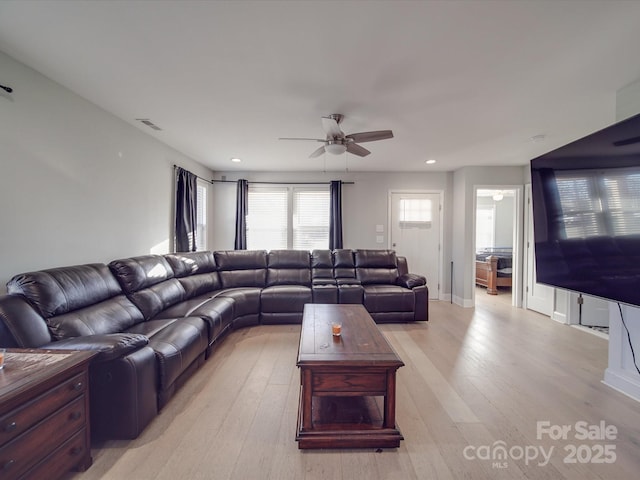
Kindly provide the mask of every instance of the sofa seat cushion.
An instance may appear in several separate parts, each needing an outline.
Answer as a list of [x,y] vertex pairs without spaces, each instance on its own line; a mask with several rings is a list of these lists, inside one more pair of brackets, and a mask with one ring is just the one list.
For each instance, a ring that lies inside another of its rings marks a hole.
[[141,334],[146,336],[149,338],[164,328],[178,320],[177,318],[167,318],[165,319],[160,319],[145,321],[138,324],[128,329],[126,332],[129,333]]
[[312,289],[313,304],[314,303],[335,304],[338,303],[338,286],[334,283],[315,283],[315,280]]
[[160,391],[169,389],[175,381],[199,356],[205,352],[208,346],[208,337],[207,326],[201,318],[193,317],[179,319],[168,324],[163,328],[155,332],[149,339],[149,346],[154,350],[157,361],[159,385]]
[[214,298],[226,298],[233,299],[235,303],[234,315],[236,318],[248,315],[260,314],[260,299],[262,288],[247,287],[245,288],[234,288],[224,289],[214,293]]
[[357,279],[338,279],[338,303],[343,304],[363,304],[364,292],[363,287]]
[[384,323],[405,323],[414,321],[414,316],[413,312],[372,312],[370,314],[374,321],[379,324]]
[[413,312],[415,301],[413,291],[396,285],[363,285],[364,293],[364,306],[370,313],[377,312]]
[[279,285],[268,287],[262,290],[261,297],[261,309],[262,313],[292,313],[297,312],[301,313],[305,303],[312,303],[312,293],[311,288],[303,286],[291,285]]
[[211,298],[205,295],[181,302],[160,313],[156,318],[193,317],[200,317],[208,324],[208,338],[210,345],[219,336],[221,332],[227,328],[232,324],[234,317],[235,302],[232,298],[220,297]]

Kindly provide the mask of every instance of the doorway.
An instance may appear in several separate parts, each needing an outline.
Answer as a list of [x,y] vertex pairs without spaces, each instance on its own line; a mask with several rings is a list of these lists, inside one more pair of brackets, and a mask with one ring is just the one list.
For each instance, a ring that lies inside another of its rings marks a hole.
[[[522,240],[522,217],[521,213],[522,186],[504,186],[494,187],[476,187],[474,223],[475,227],[474,248],[474,283],[479,286],[477,295],[493,295],[508,296],[510,304],[518,307],[522,305],[521,284],[520,278],[521,266],[520,256]],[[497,262],[491,265],[491,258],[497,258]]]
[[525,308],[536,311],[550,317],[552,316],[553,308],[553,288],[543,284],[537,283],[535,269],[535,240],[533,230],[533,208],[531,200],[531,185],[527,183],[525,193],[526,211],[525,226],[526,224],[525,260],[525,295],[524,304]]
[[442,196],[442,192],[391,191],[389,196],[390,248],[396,251],[398,255],[406,257],[411,272],[424,276],[427,280],[429,299],[440,299],[442,253]]

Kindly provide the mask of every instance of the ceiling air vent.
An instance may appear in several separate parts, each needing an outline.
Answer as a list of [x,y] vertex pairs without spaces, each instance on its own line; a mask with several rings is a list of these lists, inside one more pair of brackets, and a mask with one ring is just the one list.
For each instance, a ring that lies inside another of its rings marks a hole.
[[160,131],[163,130],[148,119],[142,118],[138,118],[137,121],[139,121],[144,124],[157,131]]

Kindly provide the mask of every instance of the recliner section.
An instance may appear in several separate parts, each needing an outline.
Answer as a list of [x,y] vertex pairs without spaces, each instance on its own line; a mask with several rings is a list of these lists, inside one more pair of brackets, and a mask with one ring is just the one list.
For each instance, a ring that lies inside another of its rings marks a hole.
[[362,303],[377,322],[405,322],[428,319],[428,291],[424,277],[409,273],[405,259],[388,250],[345,250],[304,251],[275,250],[196,252],[141,256],[112,261],[109,265],[91,264],[58,268],[16,275],[7,285],[9,295],[0,297],[0,346],[19,348],[86,349],[98,352],[90,367],[92,434],[104,438],[135,438],[158,413],[176,391],[205,360],[230,329],[260,324],[300,323],[305,303]]

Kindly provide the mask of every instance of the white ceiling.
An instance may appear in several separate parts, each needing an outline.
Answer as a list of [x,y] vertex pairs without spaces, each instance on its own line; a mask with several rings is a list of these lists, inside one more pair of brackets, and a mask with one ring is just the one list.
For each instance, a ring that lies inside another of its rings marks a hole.
[[[615,122],[615,92],[640,78],[640,1],[326,1],[16,1],[0,1],[0,49],[110,112],[214,170],[289,171],[445,171],[469,165],[525,165],[532,158]],[[319,117],[333,113],[345,114],[342,129],[348,133],[392,128],[396,138],[364,144],[373,153],[367,157],[325,155],[309,160],[316,143],[278,141],[279,137],[324,137]],[[163,129],[159,133],[135,121],[146,117]],[[531,141],[535,135],[546,135],[544,141]],[[429,157],[437,160],[436,165],[424,165]],[[241,164],[230,163],[231,157],[241,157]]]

